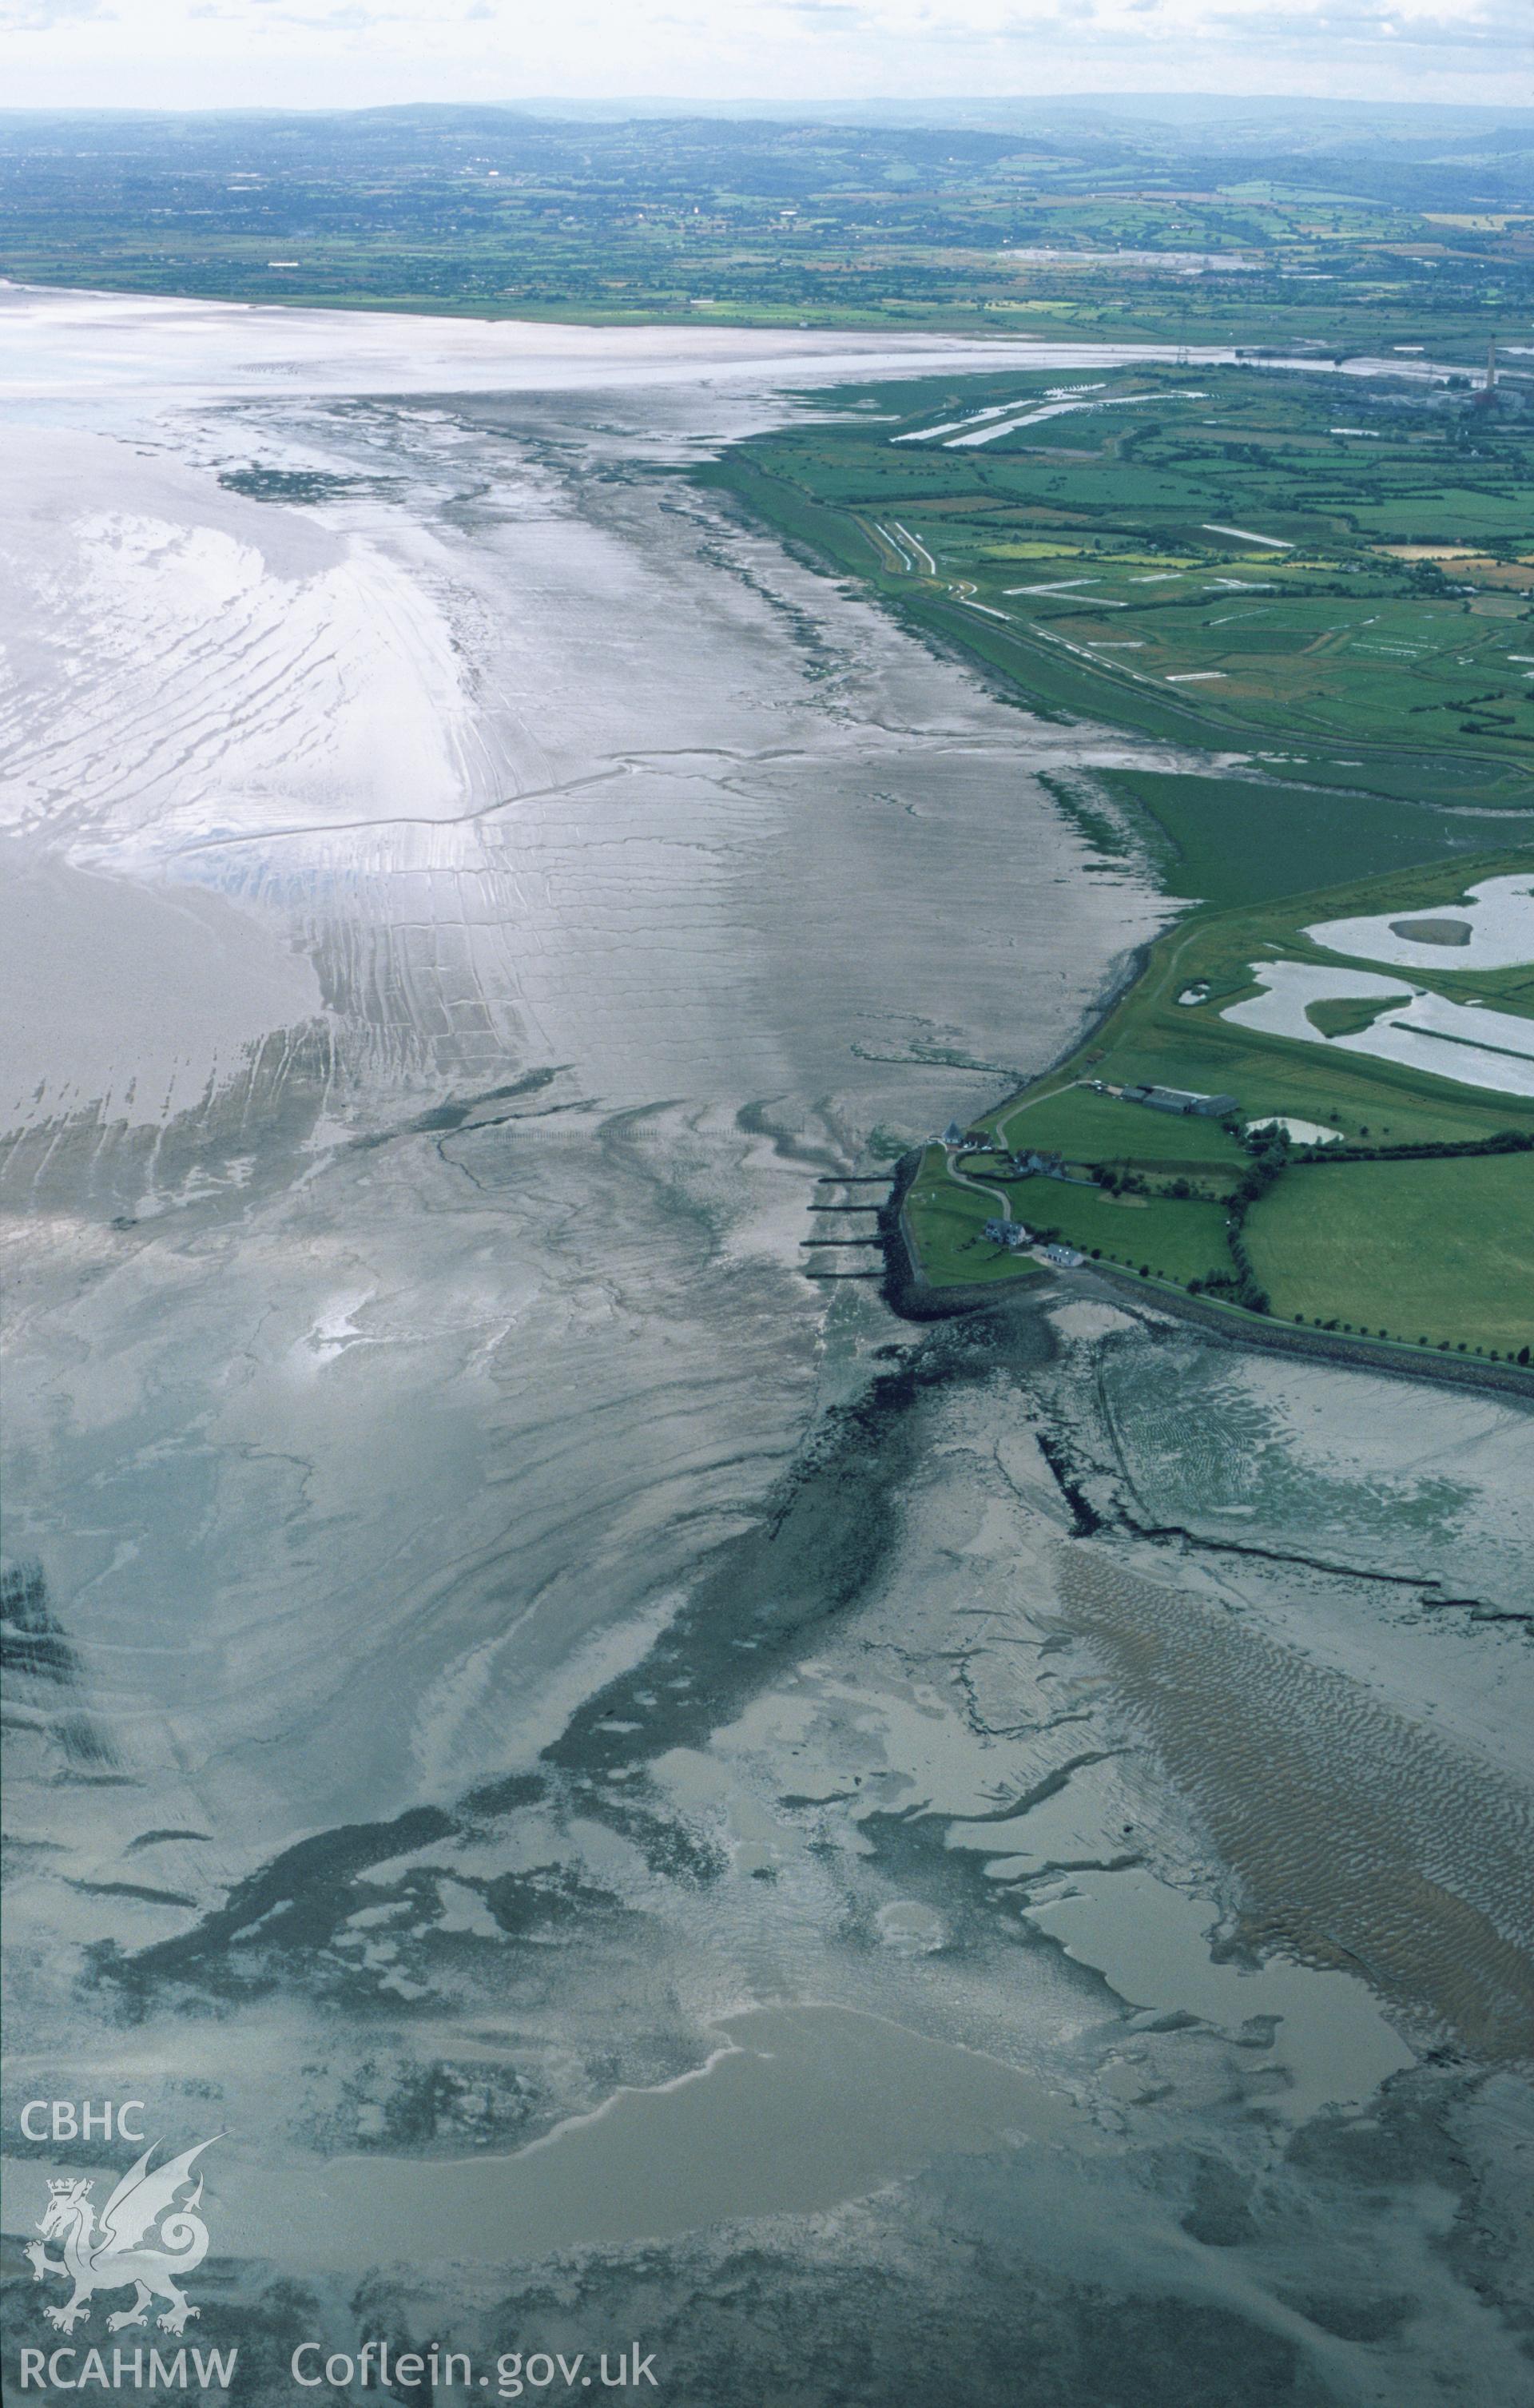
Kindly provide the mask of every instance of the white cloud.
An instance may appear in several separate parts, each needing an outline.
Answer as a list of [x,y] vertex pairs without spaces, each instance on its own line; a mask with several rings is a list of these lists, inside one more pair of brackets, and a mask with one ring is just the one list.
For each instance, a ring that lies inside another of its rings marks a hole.
[[0,0],[0,63],[7,102],[53,106],[351,106],[416,99],[513,101],[537,95],[821,98],[833,95],[903,98],[1138,90],[1312,93],[1380,99],[1455,99],[1534,107],[1531,0],[709,0],[680,13],[671,0],[594,0],[557,11],[518,0]]
[[65,22],[99,18],[110,13],[102,0],[0,0],[0,35],[11,32],[43,33]]

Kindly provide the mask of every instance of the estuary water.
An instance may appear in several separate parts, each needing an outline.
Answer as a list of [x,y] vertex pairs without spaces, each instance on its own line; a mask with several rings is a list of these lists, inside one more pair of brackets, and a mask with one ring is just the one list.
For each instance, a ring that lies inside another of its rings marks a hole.
[[[1098,858],[1042,782],[1052,771],[1176,755],[1008,705],[678,473],[844,378],[933,367],[934,346],[747,333],[484,326],[7,293],[7,482],[5,1225],[8,1249],[6,2246],[35,2231],[51,2175],[130,2159],[20,2139],[25,2101],[131,2096],[170,2152],[208,2136],[201,2338],[239,2340],[238,2401],[290,2401],[293,2344],[431,2336],[468,2348],[656,2345],[676,2406],[930,2398],[1039,2403],[1494,2401],[1522,2397],[1531,1970],[1527,1416],[1512,1402],[1235,1351],[1070,1283],[961,1326],[902,1325],[867,1279],[807,1277],[817,1203],[1059,1054],[1172,908],[1130,860]],[[945,365],[1075,365],[1089,350],[947,346]],[[42,2288],[7,2291],[7,2347],[45,2337]]]

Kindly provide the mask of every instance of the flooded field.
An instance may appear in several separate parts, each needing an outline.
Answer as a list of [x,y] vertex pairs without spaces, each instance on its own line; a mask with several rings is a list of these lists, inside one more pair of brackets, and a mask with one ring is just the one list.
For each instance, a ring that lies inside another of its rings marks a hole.
[[123,2171],[137,2151],[18,2137],[29,2100],[132,2098],[170,2152],[208,2138],[200,2340],[239,2343],[238,2401],[291,2402],[296,2344],[656,2350],[667,2408],[1017,2399],[1032,2408],[1515,2401],[1528,2393],[1527,2067],[1534,2042],[1527,1415],[1515,1402],[1241,1351],[1071,1284],[930,1329],[897,1322],[871,1282],[804,1276],[817,1179],[886,1169],[903,1148],[1058,1056],[1170,908],[1132,862],[1099,860],[1039,781],[1058,767],[1181,760],[1110,730],[1031,720],[676,473],[839,371],[920,358],[824,339],[439,324],[418,350],[383,322],[5,294],[25,323],[7,422],[9,1020],[0,1068],[8,1252],[7,2351],[49,2336],[24,2259],[54,2177]]

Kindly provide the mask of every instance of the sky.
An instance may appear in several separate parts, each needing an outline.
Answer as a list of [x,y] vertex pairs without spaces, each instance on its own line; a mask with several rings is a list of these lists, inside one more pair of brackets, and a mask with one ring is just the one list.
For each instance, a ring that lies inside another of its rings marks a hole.
[[1166,91],[1534,106],[1534,0],[572,0],[559,8],[528,0],[0,0],[0,107],[340,108],[417,101],[516,102],[536,97],[820,100]]

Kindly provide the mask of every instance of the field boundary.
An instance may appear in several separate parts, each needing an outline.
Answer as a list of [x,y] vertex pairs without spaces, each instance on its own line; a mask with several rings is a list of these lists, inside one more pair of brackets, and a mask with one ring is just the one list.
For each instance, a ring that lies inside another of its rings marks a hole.
[[[1534,1405],[1534,1369],[1508,1364],[1492,1364],[1482,1358],[1313,1330],[1271,1315],[1252,1314],[1191,1297],[1182,1288],[1095,1260],[1090,1263],[1090,1275],[1134,1293],[1171,1314],[1214,1331],[1236,1343],[1322,1358],[1413,1378],[1511,1393]],[[1069,1276],[1073,1283],[1085,1281],[1087,1266]]]
[[922,1149],[914,1148],[896,1164],[895,1183],[879,1217],[886,1267],[882,1297],[897,1318],[915,1323],[965,1317],[1005,1304],[1054,1292],[1068,1296],[1100,1283],[1168,1315],[1196,1325],[1233,1345],[1308,1356],[1346,1368],[1369,1369],[1393,1376],[1511,1395],[1534,1406],[1534,1369],[1322,1331],[1194,1297],[1180,1286],[1093,1259],[1075,1270],[1049,1273],[1039,1267],[1034,1278],[975,1287],[938,1286],[927,1278],[905,1218],[904,1201],[921,1163]]

